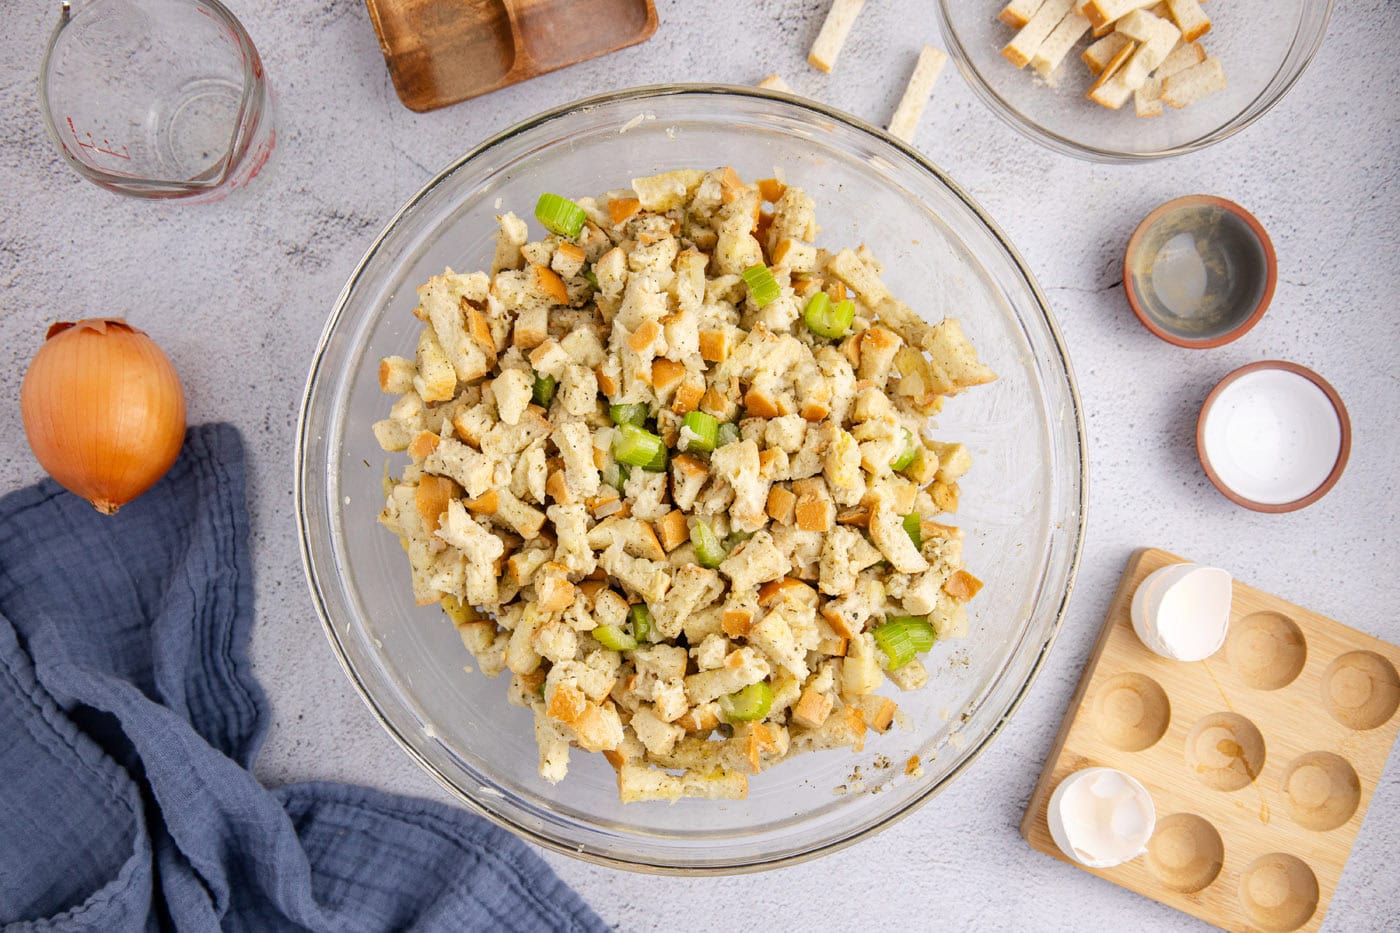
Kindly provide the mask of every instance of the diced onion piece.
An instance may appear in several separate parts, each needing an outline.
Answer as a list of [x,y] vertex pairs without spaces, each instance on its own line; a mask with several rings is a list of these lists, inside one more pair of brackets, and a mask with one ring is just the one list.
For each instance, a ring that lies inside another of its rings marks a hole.
[[660,437],[630,423],[620,426],[614,437],[611,448],[613,456],[619,463],[639,467],[654,472],[664,471],[666,464],[666,446]]
[[609,625],[599,625],[592,630],[593,637],[606,648],[619,652],[635,650],[638,646],[638,640],[632,635],[617,626]]
[[557,384],[555,377],[547,375],[536,375],[533,386],[532,397],[534,402],[544,408],[549,407],[555,395]]
[[696,520],[690,534],[691,540],[695,548],[697,559],[701,566],[712,569],[716,568],[723,562],[727,555],[716,534],[704,520]]
[[720,424],[715,417],[707,413],[697,410],[685,413],[682,423],[682,431],[688,430],[694,437],[690,438],[686,445],[686,449],[707,452],[713,451],[717,445]]
[[742,277],[748,288],[755,305],[760,309],[778,298],[781,293],[780,287],[769,269],[762,265],[756,265],[743,270]]
[[550,193],[545,193],[540,196],[535,209],[535,215],[542,225],[552,233],[571,239],[575,238],[580,234],[587,217],[585,212],[578,204],[564,197]]
[[773,691],[768,682],[764,680],[750,685],[734,693],[719,698],[720,709],[725,720],[732,722],[745,722],[762,720],[769,712],[774,698]]
[[914,659],[917,654],[930,649],[936,640],[933,627],[924,616],[895,616],[872,631],[873,638],[889,660],[888,669],[895,670]]

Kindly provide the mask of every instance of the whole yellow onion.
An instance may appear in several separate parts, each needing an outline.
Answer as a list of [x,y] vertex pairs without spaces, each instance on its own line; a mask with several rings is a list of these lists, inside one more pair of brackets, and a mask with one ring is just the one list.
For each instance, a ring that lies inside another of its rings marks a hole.
[[185,401],[180,381],[170,360],[146,334],[115,317],[56,323],[49,328],[46,340],[26,371],[21,388],[21,409],[27,439],[39,463],[60,485],[83,498],[104,514],[112,514],[151,487],[173,464],[181,448],[185,430]]

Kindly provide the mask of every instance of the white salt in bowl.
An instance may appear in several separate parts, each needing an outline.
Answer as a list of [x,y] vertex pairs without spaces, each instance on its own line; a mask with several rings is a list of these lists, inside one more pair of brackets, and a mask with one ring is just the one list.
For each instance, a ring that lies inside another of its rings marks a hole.
[[1300,365],[1282,361],[1262,361],[1244,366],[1227,375],[1208,395],[1197,422],[1197,451],[1207,477],[1229,500],[1255,511],[1275,513],[1289,512],[1309,506],[1331,490],[1341,476],[1350,454],[1351,432],[1349,416],[1336,390],[1318,374]]

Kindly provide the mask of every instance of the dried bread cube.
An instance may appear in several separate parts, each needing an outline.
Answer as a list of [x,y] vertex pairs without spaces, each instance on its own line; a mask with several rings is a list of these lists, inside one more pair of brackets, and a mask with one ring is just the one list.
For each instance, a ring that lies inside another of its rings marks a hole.
[[1172,19],[1181,31],[1184,42],[1194,42],[1210,30],[1212,23],[1197,0],[1165,0]]
[[1154,78],[1163,79],[1205,61],[1207,55],[1202,44],[1198,42],[1181,42],[1163,61],[1153,73]]
[[1100,75],[1120,56],[1124,49],[1134,44],[1129,38],[1115,31],[1094,42],[1080,56],[1093,75]]
[[906,142],[910,142],[926,107],[931,93],[947,61],[947,55],[941,50],[932,46],[924,45],[921,50],[914,68],[898,105],[888,127],[889,133]]
[[1163,78],[1152,76],[1134,92],[1134,104],[1135,112],[1138,117],[1148,118],[1161,116],[1164,110],[1160,97],[1163,83]]
[[1002,54],[1018,68],[1024,68],[1066,15],[1070,13],[1074,0],[1047,0],[1025,25],[1002,50]]
[[718,767],[710,771],[688,770],[677,776],[649,765],[626,762],[618,770],[619,795],[622,803],[662,800],[673,802],[682,798],[725,799],[746,799],[748,791],[747,775],[738,771],[728,771]]
[[833,0],[821,29],[809,52],[808,59],[809,64],[823,72],[830,73],[835,64],[850,31],[864,4],[864,0]]
[[792,89],[781,76],[776,72],[769,75],[755,85],[760,88],[779,91],[787,93],[793,93]]
[[1043,4],[1046,0],[1010,0],[997,16],[999,20],[1010,27],[1018,29],[1024,27]]
[[631,187],[638,197],[643,210],[655,212],[662,212],[681,206],[691,195],[699,185],[705,173],[695,169],[681,169],[650,176],[631,179]]
[[1226,88],[1227,84],[1222,64],[1217,57],[1211,56],[1201,63],[1171,75],[1164,80],[1161,100],[1168,105],[1179,109]]
[[1081,13],[1088,18],[1093,26],[1097,28],[1106,26],[1134,11],[1153,6],[1158,0],[1089,0],[1081,6]]
[[1075,11],[1067,13],[1053,31],[1035,52],[1030,61],[1032,67],[1043,80],[1050,81],[1058,67],[1081,37],[1091,29],[1089,20]]
[[1094,103],[1115,110],[1121,108],[1148,79],[1159,64],[1163,63],[1182,36],[1182,32],[1169,22],[1153,15],[1146,10],[1135,10],[1119,21],[1119,32],[1141,43],[1125,65],[1104,80],[1107,72],[1101,74],[1087,95]]

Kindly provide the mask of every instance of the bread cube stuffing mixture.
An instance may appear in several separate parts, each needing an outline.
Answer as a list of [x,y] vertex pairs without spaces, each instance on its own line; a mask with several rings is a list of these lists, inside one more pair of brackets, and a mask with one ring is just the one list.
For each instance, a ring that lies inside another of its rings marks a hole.
[[386,479],[381,523],[402,540],[418,604],[441,603],[486,676],[510,672],[509,700],[533,712],[541,777],[554,783],[565,777],[572,748],[604,754],[617,771],[622,801],[745,797],[749,776],[801,752],[863,745],[868,730],[887,731],[898,707],[880,688],[919,689],[930,676],[918,657],[938,640],[965,634],[967,604],[982,584],[962,567],[961,531],[946,521],[959,503],[958,479],[972,466],[968,449],[928,433],[946,397],[994,379],[953,317],[931,326],[885,288],[880,262],[865,248],[822,249],[812,198],[774,178],[746,184],[732,168],[675,171],[633,180],[630,189],[575,201],[545,193],[535,211],[549,235],[530,241],[525,220],[503,214],[490,273],[446,271],[420,287],[415,315],[423,322],[414,357],[387,357],[378,366],[380,387],[399,398],[373,431],[385,451],[405,451],[409,461],[398,479]]

